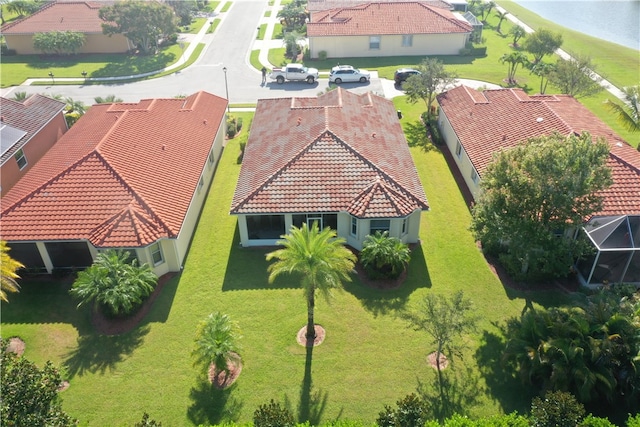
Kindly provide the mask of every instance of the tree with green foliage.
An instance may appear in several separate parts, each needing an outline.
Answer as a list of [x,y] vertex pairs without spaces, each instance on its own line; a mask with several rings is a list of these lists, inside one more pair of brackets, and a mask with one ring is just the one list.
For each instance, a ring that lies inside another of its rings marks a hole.
[[185,26],[190,25],[193,17],[194,12],[199,8],[195,0],[167,0],[166,3],[171,6],[177,16],[178,16],[180,25]]
[[[624,95],[624,105],[621,105],[608,99],[605,103],[605,106],[617,116],[619,123],[621,123],[624,128],[631,132],[640,132],[640,85],[637,86],[627,87],[622,90]],[[640,151],[640,144],[638,148]]]
[[564,94],[570,95],[576,98],[592,96],[604,90],[604,87],[600,84],[602,80],[597,74],[595,66],[588,55],[577,54],[573,54],[569,60],[559,59],[548,76],[549,81]]
[[572,229],[594,213],[602,209],[603,198],[600,192],[612,183],[611,172],[606,163],[609,155],[609,145],[603,140],[592,141],[591,135],[586,132],[578,136],[574,134],[567,136],[556,134],[529,139],[513,148],[501,151],[495,155],[483,174],[480,186],[481,192],[473,209],[471,229],[476,239],[480,241],[488,254],[498,256],[501,263],[515,280],[535,281],[568,276],[574,260],[586,254],[590,247],[586,242],[568,235],[566,231]]
[[[471,301],[464,297],[463,291],[458,291],[449,298],[431,293],[426,294],[419,307],[415,311],[402,314],[415,330],[425,332],[432,338],[432,342],[436,347],[436,367],[438,379],[439,394],[443,403],[447,403],[445,384],[440,363],[441,355],[445,355],[452,365],[454,357],[462,357],[462,336],[475,330],[478,317],[474,315]],[[447,408],[443,408],[446,413]]]
[[[66,104],[64,112],[65,119],[69,128],[73,126],[85,113],[87,108],[83,102],[75,100],[71,97],[67,97],[63,99]],[[56,99],[60,99],[62,97],[56,97]]]
[[228,315],[216,312],[210,314],[205,320],[200,322],[197,328],[195,342],[195,347],[192,354],[195,358],[195,364],[204,366],[207,372],[212,363],[214,366],[214,380],[222,371],[228,377],[230,370],[230,365],[241,361],[238,342],[241,337],[239,328],[236,322],[233,322]]
[[93,264],[88,268],[80,272],[70,291],[71,296],[80,300],[79,307],[85,304],[93,304],[95,309],[102,310],[105,314],[113,316],[125,316],[132,313],[141,306],[144,301],[153,291],[157,283],[158,278],[153,272],[148,264],[138,265],[137,259],[131,259],[131,254],[127,251],[110,249],[98,254]]
[[515,76],[519,66],[524,66],[523,67],[527,65],[527,60],[526,56],[522,52],[515,51],[503,54],[499,59],[500,62],[508,65],[508,70],[507,81],[509,85],[516,85],[517,83]]
[[7,292],[13,293],[18,292],[19,288],[17,281],[20,277],[17,273],[19,269],[24,268],[24,265],[18,261],[14,260],[9,254],[10,249],[6,241],[0,239],[0,266],[1,270],[0,281],[0,301],[8,302]]
[[521,39],[526,37],[526,30],[521,26],[516,24],[511,27],[508,34],[512,37],[512,46],[514,47],[518,47],[518,43]]
[[404,83],[403,88],[407,96],[408,101],[414,104],[421,100],[424,101],[427,109],[427,121],[429,122],[431,118],[431,107],[438,92],[444,90],[448,86],[454,83],[457,77],[456,73],[445,69],[444,64],[439,60],[435,58],[425,58],[416,68],[421,74],[411,75]]
[[124,100],[120,98],[115,95],[111,94],[104,97],[100,96],[94,97],[94,100],[96,104],[115,103],[120,103]]
[[543,28],[539,28],[533,34],[528,35],[524,43],[524,49],[535,57],[532,62],[536,63],[542,60],[544,56],[551,55],[562,46],[563,40],[562,35]]
[[0,337],[0,418],[5,426],[49,426],[64,427],[77,425],[77,421],[62,411],[58,391],[62,381],[59,370],[48,360],[42,369],[38,368],[34,363],[21,356],[7,350],[8,343]]
[[369,235],[365,238],[362,251],[360,253],[360,259],[368,276],[375,279],[380,278],[397,278],[406,268],[410,261],[411,255],[408,245],[404,244],[401,240],[395,237],[389,237],[388,231],[382,232],[378,231],[373,235]]
[[21,102],[27,99],[28,98],[27,93],[26,91],[16,91],[18,92],[14,92],[12,99],[16,101]]
[[501,33],[501,26],[504,20],[506,19],[509,12],[505,10],[501,10],[503,11],[497,11],[495,15],[499,20],[496,30],[500,35]]
[[549,77],[555,69],[555,64],[548,63],[541,61],[536,63],[532,63],[530,67],[530,72],[540,78],[539,94],[545,94],[549,81]]
[[342,281],[351,281],[350,275],[353,271],[356,260],[355,256],[349,249],[344,246],[345,239],[337,236],[336,231],[328,227],[320,231],[318,224],[314,222],[310,228],[304,222],[300,228],[293,226],[288,234],[282,236],[283,240],[278,240],[277,245],[284,247],[266,254],[266,261],[277,260],[268,266],[269,278],[269,283],[273,283],[277,277],[286,274],[295,274],[299,276],[307,304],[307,320],[306,337],[309,341],[315,339],[315,332],[314,313],[316,293],[319,292],[328,298],[332,289],[342,289]]
[[99,11],[100,18],[105,21],[102,25],[103,33],[107,35],[118,34],[124,34],[143,54],[152,53],[157,48],[158,40],[163,39],[176,32],[176,16],[170,6],[156,1],[143,1],[127,0],[103,7]]
[[34,13],[41,7],[43,3],[39,1],[33,0],[13,0],[7,3],[7,10],[12,13],[18,14],[20,18]]
[[561,391],[552,391],[546,393],[543,398],[537,397],[533,399],[531,407],[532,427],[577,427],[583,419],[585,414],[584,406],[577,401],[574,396],[569,393]]
[[253,417],[253,427],[293,427],[297,425],[290,410],[282,406],[271,398],[271,401],[267,404],[260,405],[254,412]]
[[55,54],[60,55],[67,54],[74,54],[85,44],[85,37],[84,33],[76,31],[51,31],[47,32],[35,33],[32,38],[34,47],[46,54]]
[[301,51],[300,42],[305,39],[301,34],[296,31],[291,31],[286,33],[283,40],[283,44],[285,45],[285,57],[291,58],[295,60]]
[[293,1],[284,5],[284,7],[278,12],[277,16],[281,21],[285,32],[300,31],[303,27],[308,17],[305,7],[300,1]]
[[385,404],[384,410],[379,414],[375,424],[379,427],[423,427],[428,420],[429,406],[427,402],[423,400],[413,392],[396,402],[397,408],[393,408]]

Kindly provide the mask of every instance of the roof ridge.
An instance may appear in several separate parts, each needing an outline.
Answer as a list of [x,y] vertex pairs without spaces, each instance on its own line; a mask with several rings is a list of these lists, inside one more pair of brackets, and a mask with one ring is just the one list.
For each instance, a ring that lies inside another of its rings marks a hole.
[[48,2],[41,6],[38,10],[31,14],[27,15],[22,18],[7,24],[6,24],[1,28],[3,32],[10,28],[11,28],[24,21],[36,15],[49,8],[58,3],[57,0],[56,1]]

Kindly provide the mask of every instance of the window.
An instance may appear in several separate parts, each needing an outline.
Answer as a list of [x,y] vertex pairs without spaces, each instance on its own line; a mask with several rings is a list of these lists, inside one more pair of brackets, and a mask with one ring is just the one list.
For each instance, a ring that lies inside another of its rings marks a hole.
[[309,229],[313,224],[314,222],[318,223],[318,228],[323,229],[329,227],[334,230],[337,230],[337,214],[293,214],[292,217],[292,225],[300,228],[303,223],[307,223]]
[[411,47],[412,45],[412,43],[413,35],[403,35],[402,38],[402,47]]
[[199,193],[202,189],[204,185],[204,181],[202,176],[201,175],[198,185],[198,191]]
[[456,155],[459,159],[461,156],[462,148],[460,143],[461,142],[457,141],[456,150]]
[[471,173],[471,177],[474,183],[477,184],[478,184],[479,177],[475,169],[476,168],[473,168]]
[[378,219],[380,220],[370,220],[370,234],[374,234],[378,231],[382,232],[386,231],[388,232],[390,228],[390,220],[386,219],[387,220],[382,220]]
[[401,233],[402,235],[406,235],[408,231],[408,218],[404,218],[402,221],[402,228]]
[[149,246],[150,252],[151,252],[151,256],[154,266],[163,263],[164,261],[160,245],[157,242]]
[[371,45],[368,47],[372,50],[376,50],[380,49],[380,45],[381,37],[379,36],[370,36],[369,44]]
[[208,160],[210,165],[212,165],[214,162],[215,158],[214,154],[213,149],[212,149],[209,155]]
[[19,149],[16,153],[14,157],[20,170],[22,170],[27,164],[27,160],[22,149]]
[[285,220],[284,215],[248,215],[246,218],[247,230],[249,239],[278,239],[281,235],[285,234]]
[[358,221],[356,217],[351,217],[351,229],[350,234],[353,236],[357,236],[357,229]]

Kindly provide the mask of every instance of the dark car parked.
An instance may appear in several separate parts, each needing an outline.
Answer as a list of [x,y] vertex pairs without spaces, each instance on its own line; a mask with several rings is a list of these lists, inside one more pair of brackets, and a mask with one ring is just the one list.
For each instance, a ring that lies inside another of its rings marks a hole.
[[417,75],[421,74],[418,70],[407,68],[402,68],[397,70],[396,70],[394,74],[394,80],[396,85],[400,85],[405,81],[411,76],[413,75]]

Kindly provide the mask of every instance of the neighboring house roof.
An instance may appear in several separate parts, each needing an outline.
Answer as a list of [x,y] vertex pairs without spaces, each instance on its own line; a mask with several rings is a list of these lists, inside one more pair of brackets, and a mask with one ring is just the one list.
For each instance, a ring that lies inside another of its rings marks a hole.
[[[365,0],[309,0],[307,3],[307,10],[311,12],[348,7],[370,3]],[[438,0],[423,0],[420,2],[428,5],[449,10],[453,9],[453,6],[448,1]],[[385,0],[385,2],[407,2],[407,0]]]
[[594,137],[603,137],[609,144],[611,153],[607,163],[612,169],[613,185],[602,193],[605,197],[604,210],[598,215],[640,214],[640,153],[627,143],[603,122],[575,99],[567,95],[536,95],[530,96],[520,89],[502,89],[479,91],[464,86],[460,86],[438,95],[437,99],[440,105],[480,177],[492,159],[493,153],[515,146],[526,139],[558,132],[565,135],[587,131]]
[[95,104],[2,199],[2,239],[12,241],[73,240],[88,239],[95,247],[135,247],[148,245],[161,238],[177,237],[220,127],[223,123],[227,101],[205,92],[199,92],[183,99],[148,99],[135,103]]
[[60,31],[75,31],[85,33],[102,33],[102,28],[101,24],[106,21],[101,20],[99,16],[99,9],[114,3],[110,1],[56,1],[47,4],[36,12],[24,18],[5,25],[2,29],[3,35],[22,34],[32,34],[41,32]]
[[21,137],[17,138],[18,134],[15,134],[16,139],[11,141],[5,141],[4,130],[2,137],[2,148],[0,160],[0,164],[4,164],[9,159],[58,114],[61,114],[65,107],[65,103],[39,94],[35,94],[22,101],[16,101],[2,97],[0,97],[0,127],[6,125],[24,132]]
[[458,33],[470,33],[473,29],[470,24],[455,15],[450,11],[442,8],[430,6],[420,2],[408,2],[383,2],[369,3],[356,6],[316,12],[312,13],[310,21],[307,25],[307,33],[309,37],[338,36],[389,35],[445,34]]
[[258,102],[244,156],[241,170],[231,208],[231,214],[252,214],[308,212],[336,212],[345,211],[360,218],[399,217],[408,215],[417,209],[428,210],[427,201],[394,107],[390,101],[370,93],[358,95],[339,88],[316,98],[263,99]]

